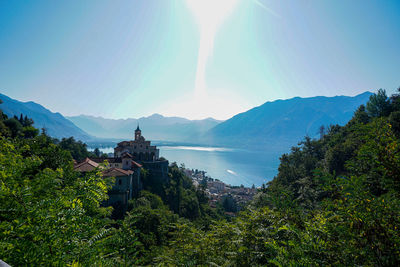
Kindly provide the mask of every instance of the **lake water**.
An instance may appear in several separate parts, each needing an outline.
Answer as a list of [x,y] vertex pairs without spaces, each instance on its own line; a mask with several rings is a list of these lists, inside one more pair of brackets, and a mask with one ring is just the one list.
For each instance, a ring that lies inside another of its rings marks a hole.
[[[177,162],[178,165],[184,164],[186,168],[202,170],[206,171],[208,175],[215,179],[218,179],[228,184],[234,185],[259,186],[263,183],[270,181],[277,173],[277,169],[279,164],[279,157],[283,153],[263,151],[250,151],[241,149],[237,149],[213,147],[187,146],[157,146],[160,150],[160,155],[172,162]],[[99,149],[105,153],[113,152],[113,148],[109,147]]]

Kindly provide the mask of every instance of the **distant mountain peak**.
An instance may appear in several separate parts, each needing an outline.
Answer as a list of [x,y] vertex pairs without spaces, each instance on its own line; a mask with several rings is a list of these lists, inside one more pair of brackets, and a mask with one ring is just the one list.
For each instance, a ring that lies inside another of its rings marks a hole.
[[185,118],[177,117],[167,117],[157,113],[155,113],[149,116],[136,119],[110,119],[96,118],[88,116],[80,116],[68,117],[70,120],[90,134],[105,138],[131,138],[133,130],[137,127],[137,122],[140,122],[140,128],[147,139],[152,140],[157,140],[181,142],[196,142],[200,136],[213,127],[221,122],[213,119],[197,120],[189,120]]
[[157,117],[160,118],[164,118],[164,116],[158,113],[155,113],[151,115],[147,118],[153,118]]
[[158,113],[154,113],[151,115],[146,117],[142,117],[139,119],[161,119],[165,118],[164,116]]
[[374,94],[374,93],[369,91],[365,91],[365,92],[359,94],[354,97],[364,96],[368,95],[369,96]]

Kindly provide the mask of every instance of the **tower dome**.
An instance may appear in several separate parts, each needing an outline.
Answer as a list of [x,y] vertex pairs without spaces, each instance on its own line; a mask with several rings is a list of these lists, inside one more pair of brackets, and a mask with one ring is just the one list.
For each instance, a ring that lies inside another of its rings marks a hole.
[[138,124],[136,129],[135,132],[135,139],[136,141],[140,139],[141,135],[141,131],[139,127],[139,124]]

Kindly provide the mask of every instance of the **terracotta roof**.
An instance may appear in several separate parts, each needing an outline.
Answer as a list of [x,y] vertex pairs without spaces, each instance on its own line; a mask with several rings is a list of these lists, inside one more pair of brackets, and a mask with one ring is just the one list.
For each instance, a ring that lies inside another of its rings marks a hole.
[[89,159],[97,163],[102,163],[107,159],[101,158],[91,158]]
[[106,159],[108,162],[109,163],[122,163],[122,159],[120,158],[91,158],[91,160],[98,163],[103,163]]
[[88,158],[87,157],[84,161],[74,166],[74,170],[82,172],[86,172],[94,170],[94,169],[99,167],[99,164],[92,160]]
[[132,160],[132,166],[134,167],[141,168],[142,166],[142,165]]
[[130,153],[126,152],[124,152],[123,154],[122,152],[122,156],[121,154],[122,158],[126,157],[133,158],[133,157]]
[[104,171],[103,172],[103,176],[108,177],[112,177],[127,176],[132,174],[134,172],[130,170],[125,170],[118,168],[111,168]]

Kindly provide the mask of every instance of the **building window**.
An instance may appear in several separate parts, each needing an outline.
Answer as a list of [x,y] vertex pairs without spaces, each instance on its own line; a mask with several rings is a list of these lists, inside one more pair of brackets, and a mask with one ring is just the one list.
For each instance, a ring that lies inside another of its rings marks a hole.
[[119,180],[119,185],[123,184],[122,183],[122,180],[120,178]]
[[148,146],[146,146],[146,149],[148,149]]

